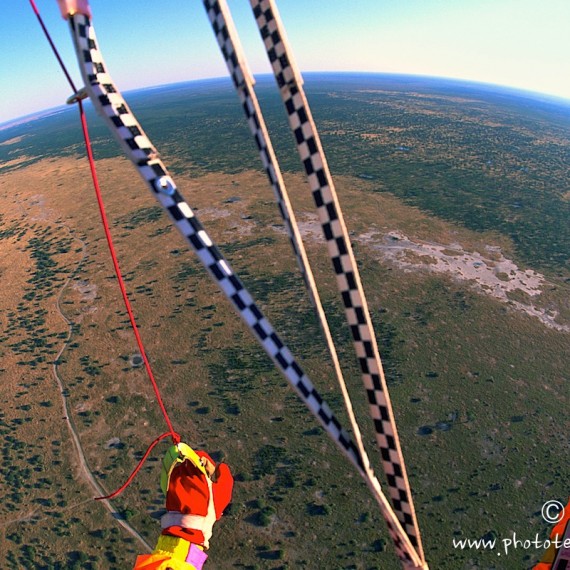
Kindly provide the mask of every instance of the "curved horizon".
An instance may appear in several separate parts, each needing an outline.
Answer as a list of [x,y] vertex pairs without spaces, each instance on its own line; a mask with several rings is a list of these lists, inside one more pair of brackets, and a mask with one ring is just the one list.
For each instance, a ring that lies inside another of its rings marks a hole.
[[[532,90],[509,85],[478,81],[464,78],[393,72],[355,71],[316,71],[302,71],[303,77],[320,75],[337,76],[367,76],[409,78],[428,81],[445,81],[455,83],[464,87],[486,87],[490,92],[497,91],[507,91],[514,96],[524,96],[541,102],[545,101],[563,106],[570,106],[570,98],[550,93]],[[72,108],[64,103],[57,105],[43,108],[0,122],[0,131],[33,121],[62,111],[67,108]],[[231,85],[230,76],[216,75],[209,77],[204,77],[130,88],[123,90],[124,94],[129,94],[156,89],[167,88],[171,86],[213,81],[227,81]],[[273,75],[269,73],[254,73],[255,79],[272,79]]]
[[[538,6],[534,0],[467,0],[451,5],[435,0],[411,0],[406,3],[396,3],[391,0],[363,0],[356,5],[339,0],[312,0],[311,18],[307,18],[307,6],[300,0],[281,0],[278,4],[299,68],[305,72],[378,73],[425,76],[496,85],[570,100],[570,75],[565,72],[570,45],[565,22],[570,21],[570,1],[556,0]],[[93,6],[93,17],[99,40],[112,76],[123,91],[187,81],[223,77],[227,72],[204,9],[194,3],[178,3],[174,14],[151,0],[124,0],[119,4],[102,2]],[[69,95],[67,86],[33,13],[26,4],[9,2],[4,8],[0,28],[0,67],[4,73],[0,86],[0,123],[14,120],[64,103]],[[257,74],[271,71],[249,7],[234,0],[228,0],[251,70]],[[37,0],[47,27],[73,77],[78,78],[77,65],[68,30],[53,0]]]

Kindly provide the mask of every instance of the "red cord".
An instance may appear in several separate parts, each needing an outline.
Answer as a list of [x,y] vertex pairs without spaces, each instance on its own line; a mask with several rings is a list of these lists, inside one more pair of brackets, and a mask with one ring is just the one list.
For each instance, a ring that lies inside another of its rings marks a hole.
[[144,463],[150,454],[153,448],[163,439],[172,435],[169,431],[161,435],[152,442],[147,449],[143,457],[128,478],[124,484],[118,489],[109,495],[100,497],[96,497],[95,500],[107,500],[112,499],[116,497],[120,494],[128,487],[142,467]]
[[81,122],[90,169],[99,209],[104,230],[113,264],[125,306],[131,323],[138,347],[142,357],[158,403],[173,439],[174,443],[178,443],[181,440],[174,430],[161,396],[143,345],[128,296],[116,254],[105,210],[97,174],[88,131],[86,118],[83,107],[82,101],[78,100]]
[[[175,432],[165,407],[142,342],[121,273],[107,219],[97,174],[85,115],[82,101],[78,99],[80,118],[91,174],[103,225],[113,264],[123,299],[137,343],[141,355],[158,403],[169,430],[168,434],[176,445],[180,441],[180,436]],[[74,83],[42,19],[34,0],[29,0],[47,39],[74,93],[78,93]],[[162,436],[150,447],[152,448],[164,436]]]

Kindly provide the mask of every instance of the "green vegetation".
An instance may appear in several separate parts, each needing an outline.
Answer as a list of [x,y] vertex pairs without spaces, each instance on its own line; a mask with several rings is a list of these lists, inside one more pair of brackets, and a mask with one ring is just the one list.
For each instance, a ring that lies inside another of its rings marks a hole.
[[[519,289],[508,292],[509,300],[560,310],[560,323],[568,324],[567,292],[569,119],[561,107],[470,87],[372,77],[308,78],[308,91],[338,187],[355,244],[403,444],[430,567],[455,570],[475,559],[483,567],[496,567],[496,554],[453,550],[452,537],[506,537],[516,524],[517,535],[547,534],[539,510],[546,499],[566,498],[570,473],[559,421],[567,407],[568,335],[452,279],[428,272],[406,272],[380,260],[359,234],[422,228],[421,238],[446,245],[448,255],[461,255],[452,244],[498,244],[522,266],[546,272],[549,280],[538,299]],[[0,195],[0,240],[7,253],[0,274],[7,284],[0,309],[6,317],[1,339],[4,405],[1,412],[0,515],[4,530],[2,568],[128,568],[141,548],[97,502],[80,474],[66,420],[76,426],[92,473],[110,491],[121,485],[148,444],[164,427],[123,309],[101,231],[90,215],[89,180],[72,158],[82,153],[66,113],[22,127],[26,136],[17,144],[0,146],[0,161],[23,159],[2,170],[8,191]],[[179,236],[167,229],[166,219],[123,161],[114,158],[101,163],[110,191],[108,209],[120,259],[148,354],[176,428],[192,444],[229,463],[236,475],[235,498],[215,533],[210,554],[216,566],[244,568],[399,568],[385,525],[365,487],[251,337]],[[134,95],[132,105],[202,221],[344,424],[346,419],[316,322],[265,180],[258,172],[258,159],[233,92],[213,84]],[[360,379],[328,262],[317,239],[310,238],[309,249],[366,442],[374,441]],[[156,519],[164,503],[158,487],[161,447],[114,506],[152,544],[159,530]],[[294,198],[304,213],[310,200],[297,175],[298,163],[273,86],[261,80],[259,89]],[[114,157],[118,152],[99,124],[94,127],[97,157]],[[57,364],[69,412],[64,412],[52,371],[52,361],[67,341]],[[528,567],[534,559],[520,549],[509,557],[512,568]],[[69,236],[82,236],[87,254],[82,262],[82,250]],[[69,199],[68,186],[85,196],[81,203]],[[43,211],[34,199],[40,193],[50,197]],[[59,310],[72,322],[70,331],[55,307],[60,294]],[[378,454],[371,450],[372,461],[379,472]],[[496,268],[502,284],[510,276]],[[15,214],[13,200],[23,205]]]
[[162,208],[155,206],[154,207],[142,208],[126,216],[121,216],[115,221],[115,225],[120,225],[122,228],[131,230],[141,225],[161,219],[164,215]]
[[367,176],[377,183],[379,191],[387,191],[441,218],[455,222],[477,231],[498,231],[513,238],[519,259],[536,268],[554,273],[563,268],[568,270],[568,252],[570,248],[570,230],[566,221],[570,213],[570,202],[563,196],[568,184],[566,170],[570,155],[570,112],[547,102],[530,105],[525,97],[510,97],[455,85],[443,92],[434,87],[420,97],[412,85],[379,86],[378,90],[352,84],[350,91],[325,83],[311,96],[317,121],[327,127],[323,141],[336,173]]
[[[530,100],[530,96],[473,85],[420,79],[403,80],[388,76],[333,76],[308,74],[306,84],[309,98],[334,174],[361,176],[377,185],[377,191],[387,191],[442,218],[462,224],[477,231],[496,230],[513,238],[520,259],[537,268],[554,272],[568,267],[570,201],[566,198],[570,116],[567,106],[546,101]],[[168,88],[148,94],[132,94],[129,99],[143,125],[176,175],[190,170],[193,176],[219,171],[230,173],[259,168],[258,159],[230,82],[190,83],[186,89]],[[25,156],[64,156],[78,152],[78,132],[72,135],[75,116],[67,113],[37,121],[17,150],[0,146],[0,162]],[[272,79],[260,79],[257,89],[283,168],[299,171],[297,156]],[[117,156],[120,152],[99,121],[92,119],[94,144],[98,157]],[[9,128],[2,138],[15,136]],[[200,104],[188,105],[197,98]],[[169,109],[167,114],[156,109]]]

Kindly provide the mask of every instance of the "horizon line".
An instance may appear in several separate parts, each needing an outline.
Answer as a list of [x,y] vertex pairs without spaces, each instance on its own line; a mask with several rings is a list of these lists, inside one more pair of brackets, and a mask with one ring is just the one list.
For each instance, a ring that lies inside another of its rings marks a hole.
[[[561,105],[570,105],[570,96],[564,96],[547,92],[535,91],[527,88],[448,76],[438,76],[415,73],[367,71],[346,71],[342,70],[332,71],[324,71],[320,70],[312,71],[302,71],[302,76],[329,75],[333,76],[344,75],[390,76],[422,79],[428,80],[450,81],[455,83],[492,88],[508,91],[514,94]],[[5,130],[37,120],[62,111],[70,106],[66,102],[60,105],[46,108],[15,117],[6,121],[0,122],[0,132]],[[227,80],[231,85],[231,76],[226,75],[192,79],[139,87],[123,90],[125,94],[164,88],[171,86],[202,82]],[[253,74],[255,79],[264,79],[274,77],[272,73]]]

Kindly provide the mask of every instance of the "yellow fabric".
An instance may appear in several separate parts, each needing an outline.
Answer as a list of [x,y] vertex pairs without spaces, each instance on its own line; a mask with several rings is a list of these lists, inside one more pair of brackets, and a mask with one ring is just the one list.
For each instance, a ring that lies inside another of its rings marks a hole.
[[160,554],[167,555],[180,560],[185,561],[187,557],[190,545],[189,541],[187,541],[181,538],[167,535],[160,535],[155,548],[152,554]]
[[[186,559],[189,549],[192,543],[184,539],[169,535],[160,535],[153,553],[166,553],[176,558],[184,560]],[[195,544],[200,550],[205,550],[201,545]]]
[[[167,535],[160,535],[155,548],[152,554],[138,556],[133,570],[137,570],[141,569],[146,570],[196,570],[195,566],[185,561],[186,560],[191,543],[181,538]],[[202,546],[194,545],[202,550]]]
[[201,463],[200,458],[197,454],[191,447],[184,443],[181,442],[176,445],[171,446],[166,453],[162,463],[161,478],[160,482],[162,491],[166,495],[169,485],[170,477],[174,468],[180,463],[189,460],[203,473],[207,476],[207,473],[204,467]]

